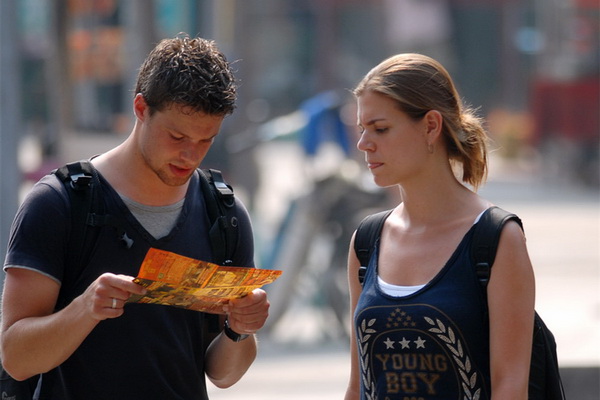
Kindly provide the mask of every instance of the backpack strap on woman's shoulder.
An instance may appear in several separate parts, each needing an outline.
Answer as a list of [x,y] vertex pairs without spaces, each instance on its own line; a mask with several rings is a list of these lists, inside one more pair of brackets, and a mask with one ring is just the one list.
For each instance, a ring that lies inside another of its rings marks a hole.
[[359,282],[363,285],[366,272],[376,241],[379,239],[384,223],[387,218],[394,209],[383,211],[367,216],[362,220],[357,229],[354,240],[354,249],[360,264],[358,275]]

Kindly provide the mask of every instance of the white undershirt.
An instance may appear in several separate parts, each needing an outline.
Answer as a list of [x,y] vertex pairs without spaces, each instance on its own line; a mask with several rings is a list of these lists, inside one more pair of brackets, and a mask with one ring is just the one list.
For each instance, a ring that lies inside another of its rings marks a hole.
[[377,278],[379,286],[383,292],[387,295],[395,297],[402,297],[410,295],[414,293],[423,288],[426,284],[411,286],[394,285],[386,282],[379,276]]
[[[378,275],[377,278],[378,284],[384,294],[395,297],[402,297],[410,295],[418,291],[423,288],[426,284],[410,286],[406,286],[390,284],[386,282]],[[485,210],[477,216],[473,224],[477,223],[482,215],[485,211]]]

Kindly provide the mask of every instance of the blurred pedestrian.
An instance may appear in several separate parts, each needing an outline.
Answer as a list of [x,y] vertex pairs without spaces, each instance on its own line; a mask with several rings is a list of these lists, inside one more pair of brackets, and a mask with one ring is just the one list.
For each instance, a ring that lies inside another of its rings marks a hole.
[[[90,160],[100,179],[98,191],[105,211],[126,233],[129,249],[118,239],[113,226],[102,227],[87,265],[67,265],[68,253],[81,250],[68,248],[71,223],[69,196],[65,187],[53,173],[41,179],[29,194],[17,214],[13,225],[5,266],[6,275],[2,303],[1,348],[3,367],[19,381],[43,372],[41,399],[207,399],[205,375],[218,387],[229,387],[240,379],[254,360],[257,350],[254,334],[266,321],[269,305],[265,291],[258,289],[224,307],[219,326],[206,337],[206,316],[202,313],[163,305],[125,304],[131,294],[143,294],[144,288],[132,282],[150,246],[202,260],[212,261],[206,209],[200,187],[198,168],[220,130],[223,119],[235,109],[236,83],[228,62],[212,41],[180,35],[160,42],[151,52],[140,68],[133,101],[135,123],[130,135],[122,144]],[[247,211],[239,201],[235,204],[240,233],[234,265],[252,267],[254,254],[252,231]]]
[[475,193],[484,180],[487,172],[486,134],[480,118],[462,102],[448,73],[437,61],[420,54],[401,54],[386,59],[367,74],[354,90],[358,106],[357,119],[361,134],[357,147],[364,152],[367,165],[377,185],[382,187],[397,186],[402,199],[386,220],[367,269],[363,288],[358,278],[359,262],[353,249],[354,236],[350,247],[348,267],[353,322],[352,369],[345,399],[455,399],[470,398],[524,400],[527,396],[534,315],[534,277],[522,230],[516,222],[507,223],[502,232],[492,274],[487,291],[487,307],[470,256],[469,249],[474,225],[492,204]]

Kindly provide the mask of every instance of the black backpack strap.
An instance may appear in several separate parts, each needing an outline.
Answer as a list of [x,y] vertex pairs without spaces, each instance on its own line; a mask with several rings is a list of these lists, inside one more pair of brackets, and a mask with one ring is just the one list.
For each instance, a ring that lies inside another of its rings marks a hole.
[[[220,171],[213,169],[199,169],[200,186],[205,203],[210,225],[209,236],[214,262],[223,265],[234,265],[234,258],[238,243],[239,230],[233,189],[224,180]],[[211,341],[222,329],[221,318],[215,314],[204,314],[204,325],[205,345],[208,346]]]
[[490,278],[491,272],[491,268],[495,260],[496,253],[501,232],[505,223],[511,220],[515,221],[523,228],[522,222],[519,217],[496,206],[492,206],[483,213],[476,225],[471,246],[471,257],[476,269],[477,278],[484,289],[486,288]]
[[360,264],[358,275],[359,282],[363,285],[368,265],[376,242],[380,236],[384,223],[387,218],[391,213],[394,210],[392,209],[373,214],[368,216],[362,220],[357,229],[354,240],[354,249]]
[[70,163],[52,172],[63,182],[66,187],[70,199],[71,213],[71,232],[69,244],[69,255],[70,265],[78,266],[88,262],[86,260],[91,252],[92,248],[86,242],[88,238],[87,232],[89,216],[94,211],[101,213],[102,204],[94,188],[98,187],[99,183],[99,179],[97,173],[88,159]]
[[[81,270],[89,263],[91,255],[95,247],[99,232],[99,229],[89,229],[104,226],[111,226],[116,230],[117,236],[127,248],[131,248],[133,240],[129,238],[120,220],[113,216],[105,213],[104,204],[100,194],[100,181],[98,173],[89,160],[80,160],[66,165],[53,171],[65,186],[69,197],[71,214],[71,231],[68,246],[68,252],[66,256],[67,268],[71,275],[72,282],[79,278]],[[59,307],[65,305],[59,296]]]
[[234,263],[234,256],[237,248],[239,231],[238,226],[238,220],[236,214],[234,193],[232,187],[225,182],[220,171],[213,169],[199,169],[201,188],[204,197],[208,215],[211,226],[209,232],[212,251],[215,262],[222,265],[230,265]]

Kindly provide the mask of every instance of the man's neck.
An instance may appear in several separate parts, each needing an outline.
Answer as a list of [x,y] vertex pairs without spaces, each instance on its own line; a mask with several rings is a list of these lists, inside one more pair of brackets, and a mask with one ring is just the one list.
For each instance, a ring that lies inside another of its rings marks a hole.
[[117,147],[97,157],[92,160],[93,165],[108,183],[120,194],[139,203],[152,206],[163,206],[173,204],[185,197],[189,183],[179,186],[171,186],[164,183],[141,159],[130,152],[127,141]]

